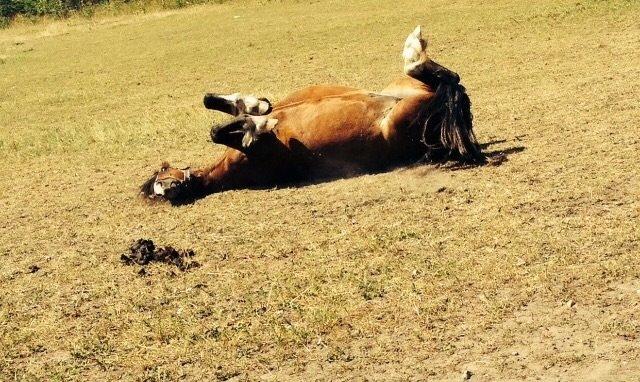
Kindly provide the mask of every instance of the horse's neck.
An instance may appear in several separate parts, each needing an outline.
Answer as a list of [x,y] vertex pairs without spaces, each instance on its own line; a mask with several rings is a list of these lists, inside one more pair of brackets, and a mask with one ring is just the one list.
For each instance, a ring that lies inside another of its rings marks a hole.
[[222,191],[220,190],[229,189],[234,187],[232,175],[233,175],[233,166],[241,161],[244,155],[236,150],[228,149],[218,162],[210,166],[192,171],[192,176],[196,179],[197,185],[201,192],[207,194]]
[[225,181],[226,167],[223,159],[213,165],[192,171],[192,178],[194,182],[194,190],[201,193],[206,194],[217,192],[225,188]]

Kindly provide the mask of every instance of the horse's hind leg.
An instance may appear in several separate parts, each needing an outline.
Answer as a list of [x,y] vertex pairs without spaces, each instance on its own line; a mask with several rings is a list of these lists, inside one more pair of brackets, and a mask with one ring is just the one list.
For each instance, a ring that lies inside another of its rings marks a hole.
[[407,75],[424,83],[430,84],[445,79],[449,82],[457,83],[460,76],[430,59],[426,50],[427,46],[427,42],[423,37],[421,27],[417,26],[411,34],[406,38],[402,55],[404,60],[404,71]]
[[207,93],[204,97],[203,101],[206,108],[209,109],[221,111],[236,116],[244,114],[259,116],[269,114],[272,108],[270,102],[265,98],[259,98],[254,96],[237,93],[227,95],[223,95],[212,93]]

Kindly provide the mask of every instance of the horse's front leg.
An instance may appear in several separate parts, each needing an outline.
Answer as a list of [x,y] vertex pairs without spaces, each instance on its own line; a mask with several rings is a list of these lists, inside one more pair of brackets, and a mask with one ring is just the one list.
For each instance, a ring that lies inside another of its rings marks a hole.
[[[214,126],[211,130],[212,142],[222,144],[247,154],[249,154],[256,151],[256,144],[259,139],[266,135],[274,135],[273,131],[279,120],[265,116],[255,116],[243,115],[230,122],[220,125]],[[273,142],[269,142],[269,146]]]
[[226,95],[211,93],[207,93],[204,97],[203,101],[206,108],[219,111],[236,116],[245,114],[257,116],[269,114],[271,112],[272,108],[270,101],[265,98],[259,98],[254,96],[237,93]]

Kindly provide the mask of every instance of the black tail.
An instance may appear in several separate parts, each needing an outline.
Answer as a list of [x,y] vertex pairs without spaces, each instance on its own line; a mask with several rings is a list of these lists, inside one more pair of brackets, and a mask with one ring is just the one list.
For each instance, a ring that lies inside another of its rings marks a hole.
[[428,83],[436,89],[434,97],[425,108],[423,118],[419,118],[423,121],[422,140],[427,149],[425,160],[436,162],[454,160],[467,164],[481,164],[486,163],[486,157],[482,152],[473,131],[473,119],[471,111],[471,103],[464,87],[459,82],[459,76],[455,73],[434,63],[439,68],[430,73]]

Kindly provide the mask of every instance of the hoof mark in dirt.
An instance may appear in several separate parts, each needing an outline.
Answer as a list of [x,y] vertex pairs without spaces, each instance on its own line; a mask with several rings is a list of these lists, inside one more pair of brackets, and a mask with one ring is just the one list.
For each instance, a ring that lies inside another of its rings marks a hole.
[[[177,250],[170,246],[157,248],[152,240],[138,239],[133,243],[129,249],[129,253],[121,254],[120,261],[126,265],[147,265],[153,262],[165,263],[175,265],[180,271],[184,271],[201,266],[198,262],[189,259],[196,255],[193,250]],[[138,273],[142,276],[148,275],[148,273],[143,267]]]

